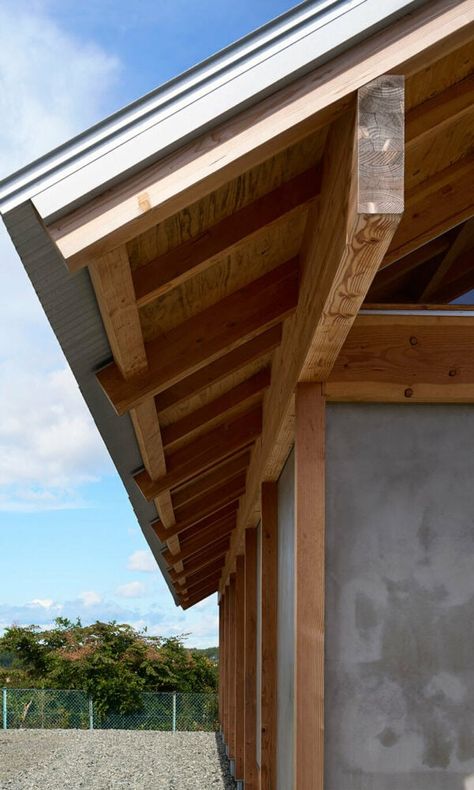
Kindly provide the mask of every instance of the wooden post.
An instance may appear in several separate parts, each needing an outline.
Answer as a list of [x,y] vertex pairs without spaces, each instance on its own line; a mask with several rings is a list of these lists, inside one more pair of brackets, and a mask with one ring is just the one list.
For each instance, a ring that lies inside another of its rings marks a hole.
[[298,384],[296,395],[295,458],[295,580],[296,588],[295,637],[295,788],[307,790],[324,790],[324,650],[325,618],[325,403],[320,383]]
[[257,688],[256,683],[257,665],[257,529],[247,529],[245,536],[245,644],[244,669],[245,681],[244,730],[245,734],[244,745],[244,777],[246,790],[259,790],[259,779],[256,758],[257,739],[256,726],[256,702]]
[[225,588],[224,599],[224,642],[225,646],[224,663],[224,715],[223,720],[224,740],[227,746],[228,745],[229,729],[229,704],[230,700],[229,683],[229,646],[230,600],[229,585]]
[[235,778],[242,781],[244,777],[244,653],[244,640],[245,572],[245,561],[243,555],[239,555],[236,560],[235,613],[235,631],[236,635],[235,656],[235,723],[234,727],[235,735]]
[[261,671],[261,790],[276,790],[276,749],[277,727],[277,618],[278,586],[278,519],[277,484],[272,482],[262,483],[261,496],[262,530],[262,584]]
[[230,577],[229,587],[228,591],[229,597],[229,640],[228,644],[229,654],[229,660],[228,665],[229,669],[228,688],[229,695],[228,722],[228,743],[229,757],[235,759],[235,718],[236,702],[235,667],[236,638],[235,617],[236,613],[235,596],[236,579],[234,572]]
[[219,603],[219,667],[218,677],[219,679],[219,720],[221,731],[223,733],[224,725],[224,704],[225,674],[224,670],[225,662],[225,627],[224,623],[225,609],[225,596],[224,594],[220,596]]

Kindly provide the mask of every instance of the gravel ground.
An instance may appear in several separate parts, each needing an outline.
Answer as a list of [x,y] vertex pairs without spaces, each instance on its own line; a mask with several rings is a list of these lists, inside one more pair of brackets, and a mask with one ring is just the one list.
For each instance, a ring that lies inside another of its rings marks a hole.
[[69,789],[100,790],[116,789],[141,790],[233,790],[235,785],[228,772],[221,742],[213,733],[170,733],[111,730],[107,731],[14,730],[0,733],[0,789],[5,790],[63,790]]

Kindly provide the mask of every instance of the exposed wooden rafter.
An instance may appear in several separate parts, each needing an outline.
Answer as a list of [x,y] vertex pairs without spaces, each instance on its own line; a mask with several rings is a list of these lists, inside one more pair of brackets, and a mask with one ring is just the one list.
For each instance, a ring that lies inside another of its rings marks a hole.
[[199,437],[195,440],[177,450],[167,458],[168,472],[160,478],[152,480],[146,469],[139,473],[134,478],[143,495],[150,501],[163,491],[172,489],[212,467],[225,460],[238,451],[247,447],[253,443],[260,434],[262,426],[262,414],[261,406],[257,405],[250,410],[228,421],[224,426],[220,426]]
[[[129,262],[125,248],[120,248],[101,259],[90,264],[89,271],[116,365],[124,381],[147,370],[148,363],[133,287]],[[141,404],[131,411],[131,416],[146,471],[151,480],[161,477],[166,473],[166,466],[157,411],[153,400]],[[175,521],[172,502],[169,492],[163,490],[154,500],[161,522],[171,528]],[[176,553],[179,549],[179,541],[175,538],[171,544],[171,549]]]
[[211,384],[217,383],[244,367],[266,356],[277,348],[281,342],[282,332],[281,324],[279,324],[243,344],[232,351],[228,352],[214,362],[204,366],[195,373],[186,377],[181,381],[162,392],[154,398],[159,415],[170,407],[175,406],[204,391]]
[[265,368],[228,391],[182,418],[178,421],[169,425],[162,429],[163,444],[165,448],[171,447],[205,426],[211,427],[220,423],[229,417],[229,415],[261,400],[264,392],[270,384],[270,368]]
[[168,333],[147,344],[145,348],[148,364],[147,370],[131,379],[124,379],[116,363],[111,364],[98,373],[98,380],[118,414],[122,414],[154,395],[165,390],[216,359],[271,327],[293,312],[297,302],[298,282],[298,268],[296,260],[292,260],[272,270],[255,281],[224,298],[218,303],[187,320]]
[[207,472],[192,480],[185,485],[174,492],[172,497],[175,508],[180,508],[181,506],[198,498],[204,493],[208,491],[214,490],[231,478],[235,477],[238,474],[247,470],[250,459],[250,450],[244,450]]
[[247,243],[252,236],[264,227],[268,230],[274,222],[310,203],[318,195],[320,187],[320,171],[313,169],[299,175],[212,226],[203,234],[189,240],[165,254],[135,270],[133,277],[138,306],[143,306],[169,290],[213,265],[219,256],[230,254],[235,247],[243,241]]
[[203,496],[180,509],[180,511],[176,511],[176,523],[172,527],[166,528],[158,521],[153,523],[152,526],[160,539],[164,541],[168,539],[172,535],[180,533],[192,526],[196,525],[204,518],[219,511],[224,507],[237,500],[242,495],[245,490],[245,473],[241,474],[228,481],[216,491],[212,490],[204,494]]
[[[419,302],[451,301],[474,287],[474,219],[470,219],[461,229],[453,243],[420,295]],[[474,180],[474,165],[473,167],[473,182]]]

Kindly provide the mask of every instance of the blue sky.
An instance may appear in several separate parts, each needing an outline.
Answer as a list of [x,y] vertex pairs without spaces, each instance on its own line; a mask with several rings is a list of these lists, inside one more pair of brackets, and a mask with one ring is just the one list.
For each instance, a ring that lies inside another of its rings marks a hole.
[[[155,634],[189,633],[189,645],[204,646],[217,643],[217,615],[214,596],[186,613],[176,608],[149,552],[125,494],[3,226],[0,230],[0,415],[0,630],[13,622],[48,625],[58,614],[90,620],[112,618],[149,628]],[[0,11],[0,178],[211,54],[292,6],[283,0],[135,0],[89,0],[83,4],[73,0],[2,0]]]

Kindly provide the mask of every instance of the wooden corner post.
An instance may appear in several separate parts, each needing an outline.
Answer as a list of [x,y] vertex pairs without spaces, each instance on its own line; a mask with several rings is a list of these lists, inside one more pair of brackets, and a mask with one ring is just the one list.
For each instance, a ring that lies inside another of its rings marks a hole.
[[325,626],[325,461],[324,457],[325,415],[325,405],[320,383],[304,383],[298,385],[296,395],[295,452],[295,585],[296,593],[295,624],[295,788],[304,788],[308,790],[324,790],[324,648]]
[[235,776],[237,780],[244,780],[244,739],[245,735],[244,724],[244,713],[245,693],[244,684],[245,680],[244,671],[244,632],[245,602],[245,563],[243,555],[239,555],[236,561],[235,614],[235,653],[234,657],[235,665]]
[[319,214],[313,227],[308,226],[302,258],[307,262],[324,262],[325,270],[305,268],[303,275],[317,291],[308,288],[308,294],[324,293],[325,277],[331,276],[330,291],[333,295],[324,311],[296,388],[296,410],[295,577],[296,581],[295,732],[295,789],[324,790],[324,639],[325,617],[325,465],[324,458],[325,408],[321,382],[326,381],[345,338],[400,222],[404,205],[404,81],[402,76],[384,75],[360,88],[350,110],[332,125],[325,148]]
[[276,786],[277,703],[277,645],[278,561],[278,491],[277,484],[273,482],[264,482],[261,487],[262,551],[261,636],[261,781],[260,790],[275,790]]
[[236,645],[235,632],[235,588],[236,584],[235,579],[235,574],[231,574],[228,590],[229,600],[228,649],[228,705],[227,728],[227,738],[228,754],[231,759],[235,759],[235,709],[236,697],[235,693],[236,689],[235,680],[235,649]]
[[244,663],[245,683],[244,727],[245,734],[244,747],[244,778],[246,790],[259,790],[258,768],[256,759],[257,741],[257,683],[256,679],[257,675],[257,529],[247,529],[245,535],[245,659]]

